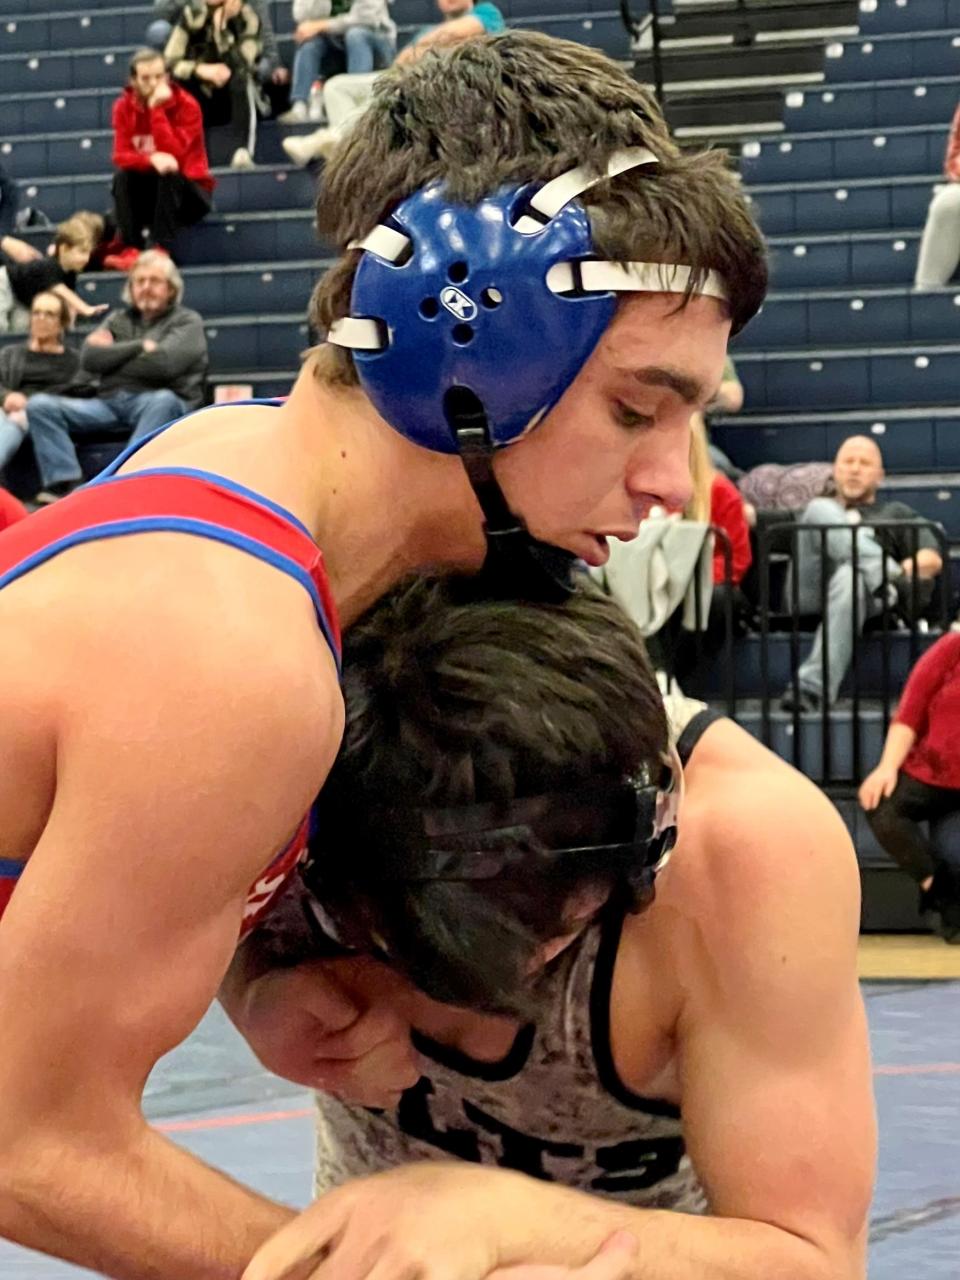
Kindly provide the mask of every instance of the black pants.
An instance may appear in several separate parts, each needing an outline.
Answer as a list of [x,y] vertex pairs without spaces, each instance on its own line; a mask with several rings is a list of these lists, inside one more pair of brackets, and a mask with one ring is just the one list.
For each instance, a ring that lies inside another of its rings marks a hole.
[[[919,884],[933,875],[934,883],[928,896],[928,905],[960,923],[960,790],[933,786],[920,781],[901,771],[894,792],[866,816],[878,841],[889,855]],[[919,824],[929,822],[929,838]]]
[[135,248],[143,248],[146,228],[150,243],[168,248],[179,230],[200,220],[209,212],[211,205],[210,197],[204,189],[179,173],[162,175],[151,169],[144,171],[120,169],[114,175],[113,190],[118,232],[124,243]]
[[[218,163],[229,159],[237,148],[248,148],[253,154],[255,138],[255,113],[248,76],[235,69],[229,81],[221,88],[214,88],[210,83],[192,78],[181,83],[197,100],[201,108],[211,163]],[[221,147],[214,145],[219,139],[211,136],[210,129],[216,129],[227,146]]]
[[746,598],[736,585],[721,583],[713,586],[706,625],[701,636],[686,630],[682,627],[683,605],[675,611],[656,635],[647,638],[646,645],[652,664],[674,678],[683,686],[687,682],[697,688],[727,644],[727,609],[729,600],[733,638],[745,633],[749,607]]

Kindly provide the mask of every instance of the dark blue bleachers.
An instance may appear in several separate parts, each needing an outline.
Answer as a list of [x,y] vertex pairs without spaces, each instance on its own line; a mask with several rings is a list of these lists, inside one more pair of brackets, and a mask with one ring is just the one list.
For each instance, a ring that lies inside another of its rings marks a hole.
[[902,33],[943,29],[960,28],[960,0],[863,0],[859,7],[858,21],[861,34],[867,36],[897,32]]
[[915,226],[908,231],[854,234],[774,236],[768,238],[772,284],[776,289],[835,288],[875,285],[907,284],[913,280],[920,234]]
[[789,411],[858,408],[866,405],[904,407],[951,404],[957,397],[957,374],[960,346],[913,348],[833,349],[802,352],[745,352],[738,358],[737,368],[744,385],[746,402],[753,411],[780,409]]
[[882,179],[874,178],[845,182],[781,184],[751,188],[750,195],[763,230],[771,235],[816,228],[817,232],[852,230],[881,230],[923,225],[937,173],[926,175]]
[[916,343],[949,340],[960,342],[960,288],[917,294],[906,288],[896,289],[809,293],[774,293],[768,297],[761,312],[733,344],[733,352],[787,347],[810,348],[829,345],[842,333],[845,344],[862,345],[902,342]]
[[872,129],[825,133],[797,134],[747,142],[741,150],[740,169],[745,181],[752,184],[835,180],[838,184],[854,179],[905,176],[921,173],[937,174],[942,168],[949,130],[945,123],[883,130]]
[[[787,132],[800,131],[942,124],[951,120],[957,104],[957,81],[955,75],[917,79],[900,79],[894,82],[873,84],[866,83],[836,84],[823,88],[789,91],[785,98],[784,122]],[[898,73],[902,78],[905,74],[902,68]]]
[[926,33],[895,34],[848,40],[828,46],[824,69],[827,82],[876,81],[888,80],[898,77],[938,77],[956,75],[960,72],[960,46],[950,32],[940,30]]
[[843,440],[857,433],[875,438],[883,453],[887,474],[944,471],[954,473],[960,471],[960,407],[934,410],[866,410],[843,413],[812,413],[806,410],[773,416],[749,415],[713,422],[710,437],[744,470],[772,461],[786,464],[833,458]]

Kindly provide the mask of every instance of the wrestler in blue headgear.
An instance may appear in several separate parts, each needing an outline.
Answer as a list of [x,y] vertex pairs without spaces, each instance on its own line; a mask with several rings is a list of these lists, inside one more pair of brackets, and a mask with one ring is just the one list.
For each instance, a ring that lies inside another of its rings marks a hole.
[[[705,295],[729,303],[729,286],[718,271],[680,261],[612,261],[598,253],[591,217],[580,197],[600,183],[630,174],[656,182],[661,158],[647,145],[611,148],[602,160],[570,167],[546,181],[507,183],[469,203],[450,194],[451,179],[434,179],[412,192],[347,248],[360,253],[352,283],[349,315],[337,317],[328,329],[328,342],[351,350],[361,386],[381,416],[404,436],[424,448],[461,456],[485,515],[489,570],[502,589],[520,595],[562,594],[569,586],[570,555],[533,538],[505,500],[493,471],[494,454],[527,434],[553,409],[580,371],[613,318],[619,294],[643,292]],[[669,161],[675,163],[677,149],[663,138]],[[738,327],[746,317],[732,308]]]

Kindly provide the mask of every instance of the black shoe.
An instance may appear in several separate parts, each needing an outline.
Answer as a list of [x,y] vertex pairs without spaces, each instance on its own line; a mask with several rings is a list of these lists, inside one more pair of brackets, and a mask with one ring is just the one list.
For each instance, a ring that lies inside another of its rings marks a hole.
[[820,711],[822,707],[822,700],[820,696],[801,687],[796,695],[792,689],[788,689],[780,698],[780,709],[786,712],[792,712],[796,710],[802,713],[815,713]]

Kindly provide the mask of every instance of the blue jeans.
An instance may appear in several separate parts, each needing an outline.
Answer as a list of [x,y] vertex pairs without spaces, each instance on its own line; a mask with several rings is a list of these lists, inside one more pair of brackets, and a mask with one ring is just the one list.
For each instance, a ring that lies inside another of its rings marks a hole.
[[171,390],[160,389],[142,392],[118,391],[105,398],[83,399],[44,394],[35,395],[28,402],[28,425],[43,486],[82,480],[82,472],[72,437],[101,431],[106,428],[124,427],[130,430],[129,441],[140,438],[184,414],[187,407]]
[[367,27],[351,27],[343,36],[322,34],[300,45],[295,52],[292,75],[291,101],[308,102],[313,82],[318,79],[324,56],[331,44],[334,48],[345,48],[347,74],[365,73],[390,66],[395,53],[395,41],[388,33],[375,31]]
[[[851,662],[856,637],[853,631],[854,599],[857,598],[857,615],[859,626],[882,610],[882,603],[874,594],[882,584],[885,553],[873,530],[867,525],[856,526],[858,561],[855,583],[852,561],[853,532],[845,529],[829,530],[825,536],[825,565],[820,562],[820,535],[800,535],[797,540],[798,601],[800,613],[819,613],[822,607],[821,588],[823,568],[828,574],[826,640],[823,621],[818,626],[809,656],[798,668],[798,681],[802,689],[832,703],[836,701],[842,682]],[[811,501],[800,516],[799,523],[807,527],[846,523],[846,509],[834,499],[823,497]],[[902,573],[901,565],[887,556],[887,582],[894,582]],[[827,650],[829,688],[823,688],[823,645]]]

